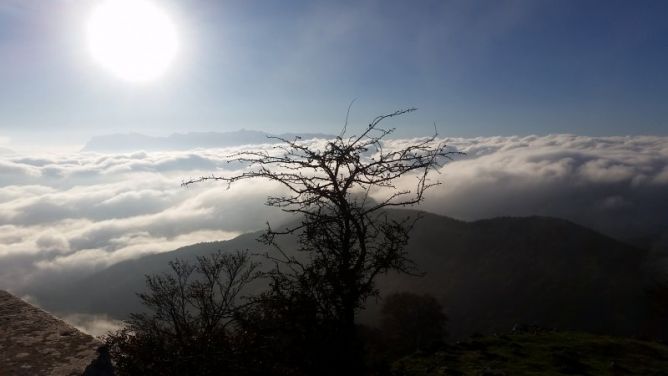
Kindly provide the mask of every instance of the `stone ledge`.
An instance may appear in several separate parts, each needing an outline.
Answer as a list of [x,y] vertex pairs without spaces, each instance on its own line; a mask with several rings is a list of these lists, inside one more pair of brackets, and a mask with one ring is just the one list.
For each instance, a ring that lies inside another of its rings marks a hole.
[[83,333],[70,325],[46,312],[0,289],[0,375],[43,375],[47,376],[76,375],[96,376],[113,375],[110,361],[102,342],[89,335]]

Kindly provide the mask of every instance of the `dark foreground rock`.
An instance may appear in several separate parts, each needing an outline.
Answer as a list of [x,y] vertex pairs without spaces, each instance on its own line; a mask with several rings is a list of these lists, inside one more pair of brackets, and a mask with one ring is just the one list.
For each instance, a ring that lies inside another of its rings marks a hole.
[[102,342],[90,336],[79,331],[68,324],[8,293],[0,290],[0,375],[51,375],[55,376],[68,375],[104,376],[113,374],[110,361]]

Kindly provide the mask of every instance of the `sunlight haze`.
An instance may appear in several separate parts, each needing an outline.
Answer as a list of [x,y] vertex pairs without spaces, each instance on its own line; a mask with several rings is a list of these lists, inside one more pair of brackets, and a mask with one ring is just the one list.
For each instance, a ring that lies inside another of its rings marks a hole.
[[133,82],[142,82],[156,80],[167,71],[175,57],[178,47],[178,37],[175,27],[167,15],[157,5],[145,0],[109,0],[97,6],[88,21],[86,30],[88,38],[89,47],[94,58],[99,64],[122,79]]

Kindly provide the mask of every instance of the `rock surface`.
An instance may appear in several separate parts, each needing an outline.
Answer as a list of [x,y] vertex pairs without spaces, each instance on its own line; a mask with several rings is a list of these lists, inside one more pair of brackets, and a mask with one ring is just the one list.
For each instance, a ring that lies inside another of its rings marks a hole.
[[0,289],[0,375],[59,375],[109,375],[113,374],[108,357],[100,341],[78,330],[48,313]]

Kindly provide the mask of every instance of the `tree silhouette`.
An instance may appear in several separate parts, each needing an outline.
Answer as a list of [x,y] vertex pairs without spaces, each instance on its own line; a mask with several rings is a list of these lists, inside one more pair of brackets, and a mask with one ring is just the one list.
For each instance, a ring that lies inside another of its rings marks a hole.
[[[184,186],[208,180],[224,181],[229,185],[242,180],[264,179],[277,182],[287,189],[288,194],[268,197],[266,204],[301,216],[301,224],[280,230],[269,228],[261,239],[277,251],[266,256],[276,264],[269,274],[272,296],[309,303],[314,309],[314,313],[329,331],[327,351],[334,361],[328,371],[333,374],[358,373],[362,363],[360,347],[356,335],[355,316],[369,297],[377,294],[375,283],[376,277],[391,270],[409,273],[416,271],[404,249],[415,218],[390,219],[385,208],[412,206],[422,201],[426,190],[440,183],[429,181],[429,174],[456,153],[446,149],[446,145],[438,141],[436,134],[406,146],[386,148],[384,140],[395,130],[380,127],[381,121],[416,110],[408,109],[376,117],[359,136],[345,136],[345,127],[340,136],[320,147],[298,139],[292,140],[277,138],[281,143],[270,151],[247,151],[232,155],[230,161],[250,166],[243,172],[232,176],[208,176],[184,182]],[[298,236],[298,254],[282,249],[276,237],[289,234]],[[398,188],[399,178],[412,176],[416,179],[410,189]],[[373,200],[369,196],[378,189],[389,192],[385,198]]]
[[227,254],[219,252],[205,257],[198,257],[195,266],[184,260],[170,261],[171,273],[145,277],[148,291],[138,295],[150,312],[132,314],[126,327],[108,336],[106,342],[119,375],[216,375],[227,372],[237,373],[244,365],[238,364],[239,356],[237,343],[240,339],[234,325],[248,305],[239,300],[242,289],[258,277],[256,263],[251,262],[249,254],[242,252]]

